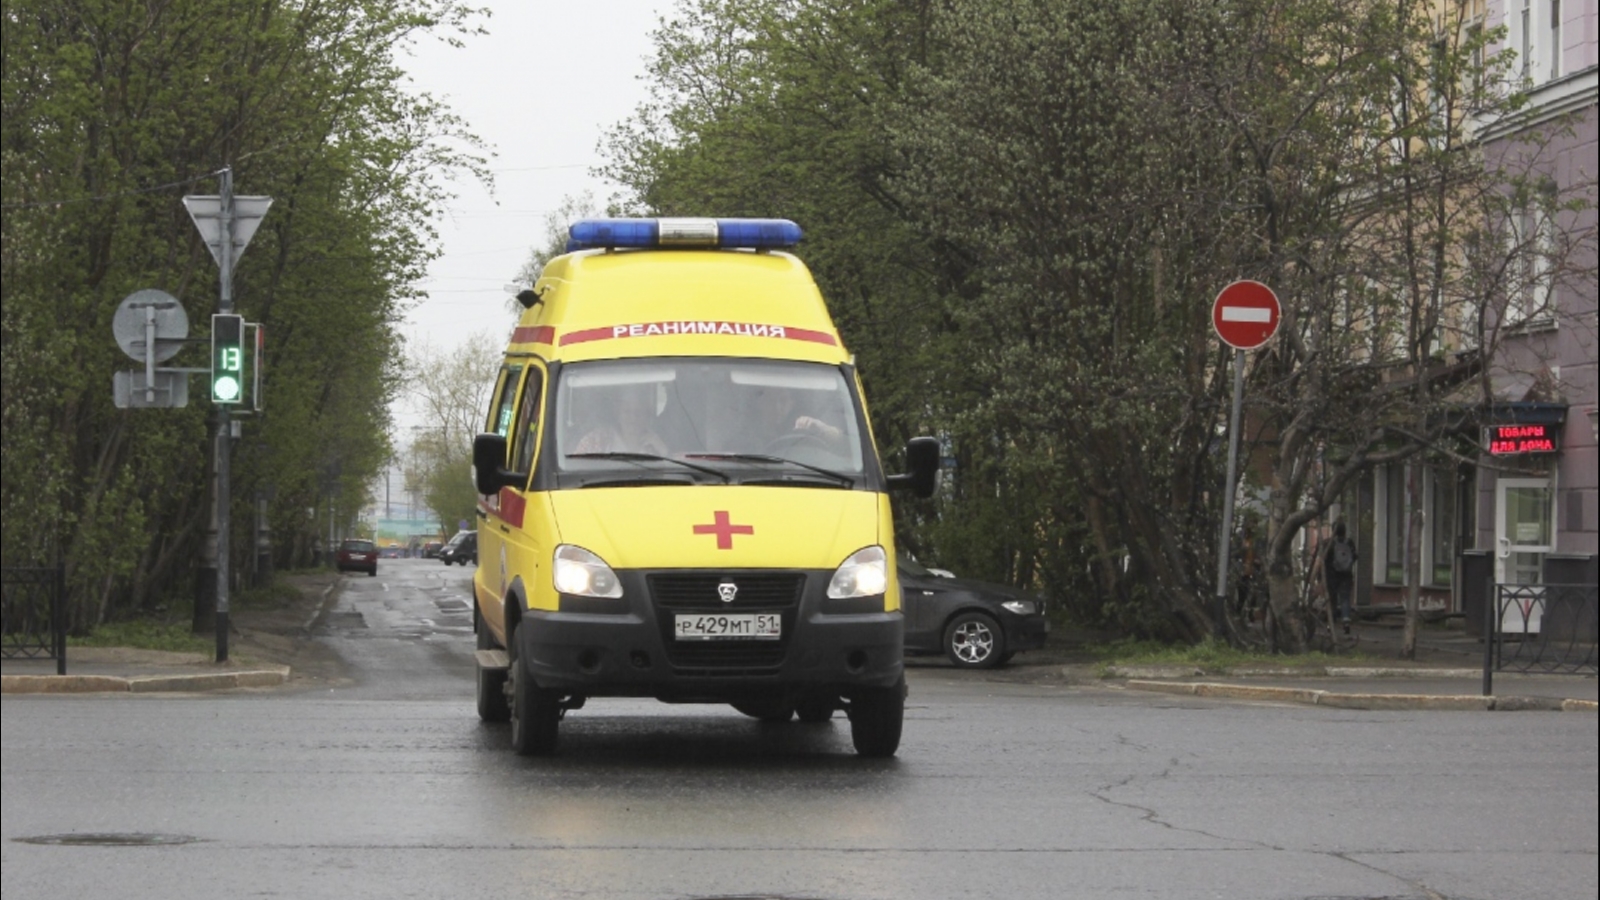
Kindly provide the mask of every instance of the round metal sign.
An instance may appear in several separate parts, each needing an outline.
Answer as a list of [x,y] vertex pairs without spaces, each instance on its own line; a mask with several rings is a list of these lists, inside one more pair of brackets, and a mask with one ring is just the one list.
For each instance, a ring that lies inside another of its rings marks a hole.
[[1281,310],[1278,298],[1268,286],[1252,280],[1242,280],[1231,283],[1220,292],[1214,301],[1212,313],[1214,329],[1222,340],[1236,349],[1249,350],[1260,346],[1273,336],[1278,327]]
[[129,295],[121,302],[113,318],[113,332],[118,345],[127,355],[140,362],[146,362],[147,325],[154,323],[154,360],[161,363],[174,356],[182,349],[183,341],[188,335],[189,322],[182,304],[172,295],[156,289],[143,289]]

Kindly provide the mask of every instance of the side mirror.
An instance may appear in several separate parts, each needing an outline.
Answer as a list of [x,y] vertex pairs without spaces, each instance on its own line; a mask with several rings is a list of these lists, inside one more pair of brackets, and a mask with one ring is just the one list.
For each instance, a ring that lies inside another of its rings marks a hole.
[[911,490],[916,497],[926,498],[933,495],[940,459],[940,446],[938,440],[932,437],[918,437],[910,440],[906,446],[906,457],[909,473],[888,476],[888,485],[891,490]]
[[506,438],[493,432],[476,435],[473,445],[473,482],[478,493],[485,496],[497,494],[501,487],[519,485],[526,482],[527,474],[508,471],[504,466],[507,454]]

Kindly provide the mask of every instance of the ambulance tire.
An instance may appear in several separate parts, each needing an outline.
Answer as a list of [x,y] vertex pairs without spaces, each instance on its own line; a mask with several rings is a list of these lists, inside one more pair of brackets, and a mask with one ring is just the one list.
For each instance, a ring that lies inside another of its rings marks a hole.
[[562,712],[559,693],[537,687],[521,655],[512,661],[511,740],[514,751],[519,755],[530,756],[548,755],[555,751]]
[[895,755],[902,735],[904,711],[907,687],[903,676],[893,687],[860,689],[853,697],[848,710],[853,745],[858,755],[868,758],[887,758]]
[[[480,665],[476,667],[477,683],[477,708],[480,719],[485,722],[500,723],[508,721],[510,717],[510,707],[505,690],[508,674],[506,670],[484,668]],[[492,636],[475,608],[474,613],[477,636],[477,649],[496,649]]]

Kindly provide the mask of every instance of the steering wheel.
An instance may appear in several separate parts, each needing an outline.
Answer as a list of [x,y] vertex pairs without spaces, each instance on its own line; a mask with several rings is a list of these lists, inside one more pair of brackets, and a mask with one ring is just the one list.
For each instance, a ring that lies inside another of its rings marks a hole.
[[780,436],[767,443],[766,451],[775,455],[788,452],[792,449],[804,446],[816,448],[828,453],[833,453],[832,449],[826,440],[813,433],[802,431],[795,431]]

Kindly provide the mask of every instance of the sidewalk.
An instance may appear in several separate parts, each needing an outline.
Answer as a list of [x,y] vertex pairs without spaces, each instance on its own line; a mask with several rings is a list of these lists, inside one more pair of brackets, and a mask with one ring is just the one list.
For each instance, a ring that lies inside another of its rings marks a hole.
[[115,692],[119,693],[190,692],[245,688],[275,687],[288,682],[291,667],[232,659],[219,665],[207,654],[142,650],[119,648],[68,648],[66,674],[57,676],[55,660],[6,659],[0,662],[0,694]]
[[1483,643],[1454,628],[1428,624],[1419,631],[1416,660],[1400,660],[1402,632],[1398,621],[1358,624],[1361,661],[1310,667],[1251,667],[1209,674],[1172,667],[1112,668],[1111,676],[1123,679],[1126,689],[1245,700],[1294,703],[1356,709],[1538,710],[1596,712],[1600,683],[1593,674],[1525,674],[1502,671],[1492,673],[1492,696],[1483,696]]
[[340,578],[336,573],[319,572],[288,576],[289,582],[300,589],[293,602],[262,608],[237,608],[232,612],[228,662],[217,664],[214,653],[182,653],[118,647],[102,648],[68,647],[65,675],[57,675],[57,661],[45,659],[0,659],[0,694],[200,692],[249,688],[271,688],[302,680],[300,668],[304,664],[308,675],[324,675],[328,667],[323,658],[326,654],[311,637],[311,629],[334,595]]

